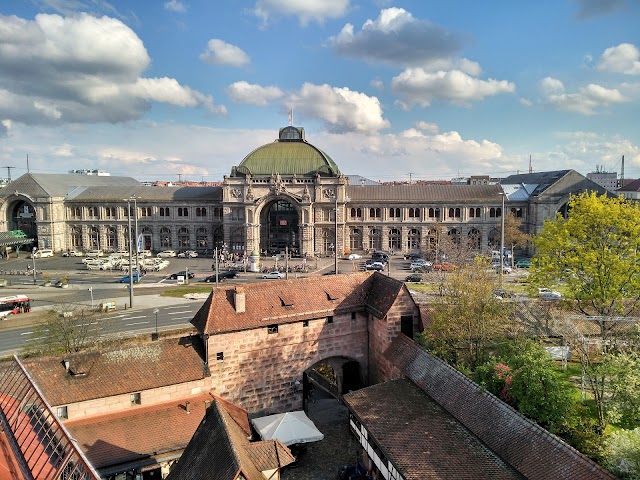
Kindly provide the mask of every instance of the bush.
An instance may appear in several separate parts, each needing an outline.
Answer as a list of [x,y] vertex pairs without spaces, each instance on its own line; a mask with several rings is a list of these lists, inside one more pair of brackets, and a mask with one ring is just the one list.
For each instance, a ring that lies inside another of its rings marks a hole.
[[604,463],[610,471],[622,479],[635,480],[640,479],[640,428],[636,428],[632,430],[622,430],[611,433],[606,442],[605,455]]

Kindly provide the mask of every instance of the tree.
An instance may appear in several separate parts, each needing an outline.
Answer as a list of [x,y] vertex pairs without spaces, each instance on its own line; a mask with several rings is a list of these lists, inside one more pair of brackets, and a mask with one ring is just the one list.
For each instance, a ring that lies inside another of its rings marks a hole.
[[505,245],[511,248],[512,258],[512,264],[513,262],[513,251],[516,246],[522,248],[527,246],[531,239],[530,235],[524,232],[521,218],[517,218],[512,212],[505,217],[504,231]]
[[609,470],[620,478],[634,480],[640,479],[640,427],[633,430],[625,430],[613,432],[607,440],[605,459],[605,464]]
[[458,269],[443,274],[443,282],[441,286],[441,296],[432,304],[427,327],[420,337],[432,352],[451,363],[473,369],[486,360],[488,347],[494,339],[504,335],[508,329],[509,310],[503,301],[494,295],[495,281],[496,274],[490,268],[485,258],[477,257],[472,264],[462,265]]
[[[555,219],[546,221],[541,232],[534,239],[535,252],[530,279],[534,286],[550,286],[563,282],[567,299],[572,300],[583,314],[606,317],[627,315],[634,310],[640,297],[640,211],[635,204],[620,198],[598,196],[594,193],[584,193],[571,197],[569,203],[568,219],[558,215]],[[607,326],[602,324],[602,340],[606,340]]]
[[108,323],[98,312],[81,307],[65,305],[59,305],[57,309],[47,312],[45,321],[34,328],[33,336],[36,340],[27,345],[24,350],[25,354],[30,355],[42,354],[46,355],[70,353],[88,349],[94,346],[101,340],[101,336],[105,333]]

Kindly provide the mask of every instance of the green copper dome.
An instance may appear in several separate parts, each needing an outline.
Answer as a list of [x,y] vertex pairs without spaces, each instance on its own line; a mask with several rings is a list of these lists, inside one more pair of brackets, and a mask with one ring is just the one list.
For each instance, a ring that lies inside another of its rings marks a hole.
[[268,176],[274,174],[303,176],[307,177],[317,175],[334,177],[342,174],[335,163],[325,152],[304,141],[304,129],[295,127],[286,127],[280,130],[279,140],[259,147],[245,157],[239,166],[233,168],[231,177],[243,176],[250,174],[254,176]]

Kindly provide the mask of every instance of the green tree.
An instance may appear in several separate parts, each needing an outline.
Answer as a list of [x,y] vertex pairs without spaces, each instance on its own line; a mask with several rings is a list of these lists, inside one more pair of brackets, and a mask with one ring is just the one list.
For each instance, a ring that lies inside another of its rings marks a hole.
[[504,233],[506,247],[510,247],[512,255],[512,264],[513,262],[513,252],[516,247],[522,248],[527,246],[531,239],[531,236],[524,231],[522,218],[518,218],[513,214],[509,213],[505,218]]
[[443,274],[443,280],[440,286],[441,295],[432,303],[427,326],[419,339],[435,354],[455,365],[472,369],[486,360],[489,347],[495,339],[505,334],[508,330],[510,311],[505,303],[494,295],[496,276],[485,259],[478,257],[472,264],[462,265],[458,269]]
[[640,480],[640,427],[633,430],[623,430],[612,433],[607,440],[605,458],[605,464],[610,471],[622,479],[636,480]]
[[[583,193],[570,198],[568,219],[558,215],[555,219],[546,221],[541,232],[535,237],[533,243],[536,250],[530,276],[531,284],[537,286],[551,286],[562,282],[567,299],[574,301],[578,309],[585,315],[595,315],[605,317],[627,315],[634,310],[640,297],[640,211],[636,205],[621,198],[598,196],[594,193]],[[607,326],[605,322],[601,326],[604,341],[607,335]]]

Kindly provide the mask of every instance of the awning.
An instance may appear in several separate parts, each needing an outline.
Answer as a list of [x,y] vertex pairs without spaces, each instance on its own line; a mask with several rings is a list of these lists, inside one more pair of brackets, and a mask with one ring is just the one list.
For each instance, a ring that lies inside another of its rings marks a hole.
[[20,230],[13,230],[15,231],[0,232],[0,247],[11,246],[17,245],[30,244],[34,242],[34,238],[28,238],[25,233]]
[[295,444],[307,443],[321,440],[325,437],[315,426],[312,420],[309,419],[303,411],[294,411],[257,418],[251,420],[252,424],[258,432],[262,440],[277,439],[287,446]]

